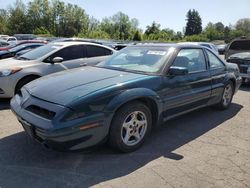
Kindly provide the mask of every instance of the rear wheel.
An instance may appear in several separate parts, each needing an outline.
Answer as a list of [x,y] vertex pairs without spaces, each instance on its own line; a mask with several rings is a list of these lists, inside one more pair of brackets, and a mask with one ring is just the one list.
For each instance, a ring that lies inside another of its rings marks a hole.
[[216,108],[220,110],[224,110],[228,108],[231,104],[234,92],[234,86],[232,82],[230,81],[225,85],[223,93],[221,100],[216,106]]
[[117,149],[122,152],[131,152],[137,149],[143,144],[145,140],[149,135],[151,131],[152,123],[152,116],[150,111],[147,106],[142,103],[138,102],[134,102],[136,103],[130,103],[126,105],[119,110],[117,112],[112,122],[110,131],[109,140],[110,145],[114,148]]

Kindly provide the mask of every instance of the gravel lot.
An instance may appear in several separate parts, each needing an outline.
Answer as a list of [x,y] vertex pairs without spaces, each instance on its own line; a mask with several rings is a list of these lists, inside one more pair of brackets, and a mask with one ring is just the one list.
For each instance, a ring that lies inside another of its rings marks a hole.
[[49,150],[43,147],[39,144],[33,141],[26,135],[14,116],[9,109],[7,100],[0,100],[0,188],[17,187],[87,187],[91,186],[102,187],[200,187],[250,187],[250,86],[243,86],[234,98],[233,103],[230,109],[226,111],[216,111],[210,108],[199,110],[170,121],[160,128],[152,133],[151,137],[142,148],[135,152],[130,154],[120,154],[114,152],[106,146],[95,149],[87,153],[61,153]]

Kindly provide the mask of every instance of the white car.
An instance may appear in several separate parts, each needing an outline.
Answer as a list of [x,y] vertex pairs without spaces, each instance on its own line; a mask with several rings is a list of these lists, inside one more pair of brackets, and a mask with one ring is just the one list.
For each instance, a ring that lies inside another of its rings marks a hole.
[[26,84],[40,77],[53,73],[66,70],[88,65],[94,65],[100,62],[105,60],[107,57],[115,52],[113,49],[105,46],[93,43],[81,42],[59,42],[55,43],[51,43],[33,50],[18,57],[0,60],[0,98],[11,98],[14,94],[19,92],[22,87]]
[[2,37],[2,39],[9,43],[16,43],[17,42],[17,38],[16,37],[12,37],[8,36],[6,37]]

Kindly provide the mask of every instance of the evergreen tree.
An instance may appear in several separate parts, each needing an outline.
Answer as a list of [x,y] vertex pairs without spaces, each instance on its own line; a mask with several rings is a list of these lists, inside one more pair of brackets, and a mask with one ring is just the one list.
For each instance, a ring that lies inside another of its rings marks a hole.
[[141,33],[137,30],[134,35],[133,37],[133,41],[142,41],[142,37]]
[[160,32],[160,24],[158,24],[154,21],[151,26],[147,26],[145,33],[145,35],[149,35],[148,36],[152,34],[159,34]]
[[194,10],[189,10],[186,16],[187,18],[186,28],[185,31],[185,35],[187,35],[187,36],[200,34],[202,31],[202,20],[198,12],[199,11],[197,11],[193,9]]

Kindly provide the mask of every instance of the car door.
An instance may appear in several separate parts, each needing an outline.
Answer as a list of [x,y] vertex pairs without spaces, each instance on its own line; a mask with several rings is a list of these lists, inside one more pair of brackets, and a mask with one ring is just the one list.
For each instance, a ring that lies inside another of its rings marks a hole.
[[108,57],[109,56],[113,54],[113,51],[109,49],[99,46],[93,45],[86,45],[87,56],[88,58],[86,64],[89,65],[95,65],[107,59]]
[[60,64],[63,66],[67,69],[77,68],[84,65],[86,58],[86,47],[83,45],[74,45],[69,47],[68,47],[64,49],[60,52],[61,54],[57,57],[61,57],[63,58],[63,62]]
[[[64,48],[58,51],[46,58],[45,62],[49,63],[50,68],[50,72],[51,71],[55,72],[69,69],[77,68],[83,65],[86,58],[86,49],[84,45],[73,45]],[[52,63],[54,58],[57,58],[55,57],[59,57],[63,59],[62,62],[54,63]]]
[[[44,59],[42,64],[38,64],[40,65],[38,69],[39,69],[41,74],[44,75],[55,73],[57,72],[75,68],[80,67],[83,63],[83,59],[85,59],[86,55],[86,51],[84,45],[73,45],[61,49],[57,51],[45,59]],[[57,57],[59,57],[63,59],[62,62],[55,63],[54,64],[53,59]]]
[[164,88],[164,119],[166,120],[174,116],[206,105],[211,95],[211,80],[210,73],[208,69],[208,65],[205,57],[203,49],[199,48],[192,49],[181,49],[178,53],[171,66],[180,67],[186,68],[188,70],[188,74],[184,75],[179,75],[174,76],[168,75],[163,78]]
[[209,64],[210,73],[212,81],[212,91],[210,103],[214,103],[214,101],[218,101],[221,97],[222,92],[223,94],[225,80],[226,76],[226,68],[224,63],[214,54],[210,51],[206,49],[205,51],[206,53]]

